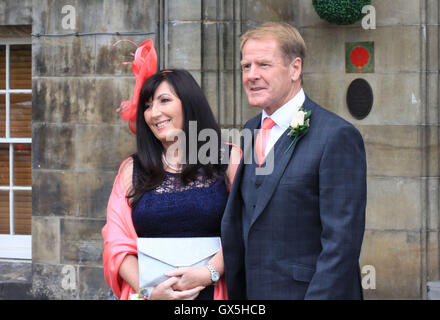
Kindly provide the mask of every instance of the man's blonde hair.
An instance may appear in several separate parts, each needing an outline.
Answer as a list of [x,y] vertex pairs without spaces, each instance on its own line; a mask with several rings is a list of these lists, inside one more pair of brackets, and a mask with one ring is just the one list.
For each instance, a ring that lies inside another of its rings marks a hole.
[[241,43],[241,52],[244,45],[249,39],[260,39],[268,37],[274,38],[278,43],[285,56],[286,64],[290,63],[297,57],[301,58],[303,67],[306,51],[306,45],[304,40],[298,30],[289,24],[282,22],[268,22],[250,30],[249,30],[240,37]]

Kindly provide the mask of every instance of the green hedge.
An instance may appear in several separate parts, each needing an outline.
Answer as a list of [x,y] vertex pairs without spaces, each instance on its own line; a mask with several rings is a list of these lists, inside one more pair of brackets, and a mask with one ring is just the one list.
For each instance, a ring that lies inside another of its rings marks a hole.
[[358,21],[363,18],[362,8],[366,5],[370,5],[372,0],[313,0],[313,5],[317,13],[320,17],[328,22],[340,25],[345,25],[352,24]]

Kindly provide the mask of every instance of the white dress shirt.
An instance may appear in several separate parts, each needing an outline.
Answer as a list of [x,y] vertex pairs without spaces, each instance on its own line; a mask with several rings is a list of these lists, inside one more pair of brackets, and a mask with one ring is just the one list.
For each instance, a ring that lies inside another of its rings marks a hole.
[[265,153],[265,157],[273,147],[277,141],[289,126],[294,116],[299,109],[303,104],[305,100],[305,94],[303,88],[290,100],[284,105],[278,109],[270,116],[263,110],[261,120],[261,127],[263,122],[266,117],[270,117],[275,123],[270,132],[269,138],[266,146]]

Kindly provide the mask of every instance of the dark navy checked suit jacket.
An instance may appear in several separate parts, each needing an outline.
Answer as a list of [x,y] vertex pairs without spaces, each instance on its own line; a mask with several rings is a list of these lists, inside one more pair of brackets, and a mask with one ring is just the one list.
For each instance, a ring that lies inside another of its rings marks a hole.
[[[273,148],[275,165],[273,173],[265,177],[260,187],[256,190],[258,198],[247,235],[243,238],[242,221],[242,202],[240,187],[244,164],[242,159],[237,171],[222,221],[221,230],[225,270],[229,299],[362,299],[362,293],[359,260],[365,225],[366,191],[366,159],[363,139],[355,127],[338,116],[320,107],[306,96],[303,109],[312,111],[309,130],[285,153],[292,140],[285,131]],[[246,122],[245,128],[256,129],[260,126],[261,114]],[[249,144],[243,146],[245,154],[253,146]]]

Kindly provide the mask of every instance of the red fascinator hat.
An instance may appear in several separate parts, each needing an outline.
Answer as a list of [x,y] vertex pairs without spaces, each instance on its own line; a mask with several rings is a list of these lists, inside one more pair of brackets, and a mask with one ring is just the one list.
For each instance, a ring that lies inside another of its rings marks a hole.
[[150,39],[145,41],[136,49],[133,62],[131,62],[132,66],[132,71],[135,76],[136,80],[131,100],[123,101],[120,106],[116,111],[121,113],[122,119],[128,121],[130,130],[136,135],[136,120],[140,91],[145,81],[157,71],[157,55],[154,46],[154,42]]

